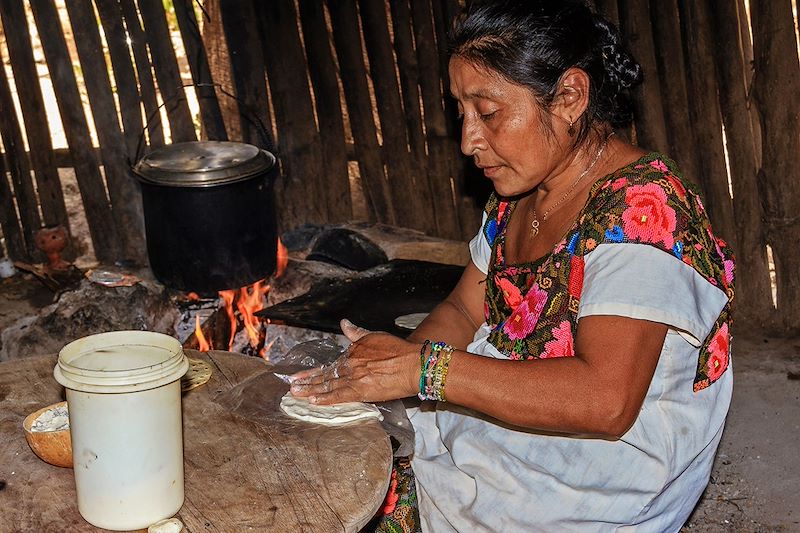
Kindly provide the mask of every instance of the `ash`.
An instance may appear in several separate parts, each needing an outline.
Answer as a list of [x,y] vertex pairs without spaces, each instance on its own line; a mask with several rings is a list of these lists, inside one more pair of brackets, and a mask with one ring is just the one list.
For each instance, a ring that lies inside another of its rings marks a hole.
[[196,300],[180,300],[176,302],[179,313],[174,325],[175,336],[183,345],[191,336],[195,330],[196,323],[198,318],[201,326],[223,305],[221,298],[216,297],[212,298],[200,298]]
[[49,409],[36,418],[31,428],[31,432],[46,432],[59,431],[69,429],[69,417],[67,405],[64,405]]

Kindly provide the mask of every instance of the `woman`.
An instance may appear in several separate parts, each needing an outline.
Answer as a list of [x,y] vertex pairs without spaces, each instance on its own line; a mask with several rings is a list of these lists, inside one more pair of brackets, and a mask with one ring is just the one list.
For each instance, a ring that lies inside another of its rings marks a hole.
[[706,486],[730,401],[733,379],[728,367],[733,265],[724,242],[714,237],[700,199],[682,180],[674,163],[659,153],[646,153],[612,134],[624,113],[621,96],[639,77],[639,66],[622,50],[615,29],[578,2],[558,0],[512,1],[476,4],[455,27],[449,69],[450,89],[463,119],[461,148],[494,184],[480,233],[470,242],[471,261],[454,291],[407,340],[362,330],[343,320],[343,332],[353,341],[346,363],[331,371],[313,370],[296,375],[291,392],[321,404],[349,401],[379,401],[418,395],[429,402],[408,412],[416,433],[409,495],[401,496],[401,503],[419,503],[419,519],[401,504],[388,518],[428,531],[608,531],[635,527],[637,531],[678,531]]

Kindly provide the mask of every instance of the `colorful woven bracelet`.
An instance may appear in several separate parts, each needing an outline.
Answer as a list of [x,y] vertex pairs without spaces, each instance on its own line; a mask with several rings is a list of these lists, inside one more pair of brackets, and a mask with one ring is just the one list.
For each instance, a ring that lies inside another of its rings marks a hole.
[[420,352],[420,391],[417,396],[423,400],[428,400],[445,401],[444,387],[450,360],[455,348],[443,342],[431,342],[426,340]]

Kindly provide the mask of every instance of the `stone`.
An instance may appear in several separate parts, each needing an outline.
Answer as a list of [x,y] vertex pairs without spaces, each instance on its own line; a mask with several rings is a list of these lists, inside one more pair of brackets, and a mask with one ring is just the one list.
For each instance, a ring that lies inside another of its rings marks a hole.
[[75,290],[63,293],[56,302],[43,308],[35,315],[22,318],[2,331],[0,335],[0,361],[38,355],[56,353],[69,342],[88,335],[115,330],[148,330],[172,335],[179,313],[163,285],[151,282],[141,282],[129,287],[106,287],[84,279]]

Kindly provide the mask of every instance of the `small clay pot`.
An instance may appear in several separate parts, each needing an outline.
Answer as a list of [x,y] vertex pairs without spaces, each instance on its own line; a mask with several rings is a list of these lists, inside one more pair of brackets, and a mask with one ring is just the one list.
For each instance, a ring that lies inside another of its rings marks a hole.
[[69,238],[67,230],[62,226],[47,226],[39,230],[35,234],[35,241],[38,248],[45,253],[49,261],[48,268],[51,270],[67,270],[71,264],[61,258],[61,253],[68,243]]
[[66,405],[66,402],[60,402],[42,408],[28,415],[23,422],[23,427],[26,439],[33,452],[44,461],[55,466],[73,468],[71,434],[69,429],[54,431],[31,431],[32,425],[41,414],[51,409]]

